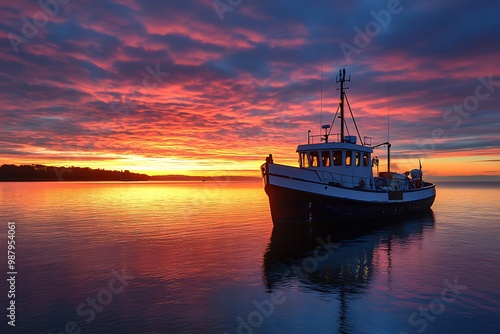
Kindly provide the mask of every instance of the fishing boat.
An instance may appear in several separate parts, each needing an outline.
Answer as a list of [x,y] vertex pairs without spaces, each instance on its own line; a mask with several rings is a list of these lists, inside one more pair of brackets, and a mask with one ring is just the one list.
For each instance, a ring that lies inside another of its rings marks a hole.
[[[297,147],[299,166],[291,166],[274,163],[272,153],[267,157],[265,163],[260,167],[265,191],[269,199],[272,219],[274,225],[294,223],[320,223],[339,224],[367,220],[371,220],[429,210],[433,203],[436,195],[435,184],[423,180],[422,166],[419,159],[419,167],[403,173],[391,172],[390,153],[391,145],[389,141],[372,146],[370,137],[361,137],[345,92],[346,82],[350,82],[350,75],[347,79],[345,68],[339,72],[336,82],[340,85],[340,102],[331,124],[322,125],[323,134],[314,136],[308,131],[308,142]],[[379,172],[379,158],[374,155],[374,149],[387,146],[387,171]],[[345,105],[348,106],[358,136],[350,135],[345,118]],[[330,134],[337,118],[340,124],[340,134]],[[319,142],[313,142],[319,137]]]

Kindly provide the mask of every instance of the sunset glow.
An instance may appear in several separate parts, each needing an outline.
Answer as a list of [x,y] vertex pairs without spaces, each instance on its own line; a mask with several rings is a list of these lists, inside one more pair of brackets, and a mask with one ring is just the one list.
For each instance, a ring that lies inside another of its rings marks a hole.
[[[490,1],[388,2],[282,2],[232,1],[223,13],[213,0],[165,1],[114,0],[110,1],[40,1],[21,0],[1,5],[0,120],[0,164],[39,164],[127,170],[150,174],[227,175],[259,175],[259,167],[270,152],[277,163],[297,165],[296,146],[307,142],[307,130],[319,135],[321,123],[330,123],[339,104],[335,78],[340,68],[346,67],[351,79],[347,93],[362,136],[371,136],[373,145],[387,141],[388,135],[392,145],[392,169],[403,171],[418,167],[420,157],[426,174],[434,176],[484,175],[500,177],[500,82],[499,5]],[[375,151],[382,159],[386,150],[380,149]]]

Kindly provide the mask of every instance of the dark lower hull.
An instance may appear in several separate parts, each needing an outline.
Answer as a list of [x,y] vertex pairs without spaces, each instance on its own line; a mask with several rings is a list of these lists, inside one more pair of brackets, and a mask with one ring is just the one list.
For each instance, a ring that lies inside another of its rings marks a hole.
[[352,200],[343,198],[325,196],[287,188],[266,184],[265,190],[269,198],[272,218],[275,225],[294,223],[330,223],[347,224],[358,221],[379,220],[384,218],[410,214],[429,210],[435,200],[435,195],[423,199],[407,202],[400,202],[378,203]]

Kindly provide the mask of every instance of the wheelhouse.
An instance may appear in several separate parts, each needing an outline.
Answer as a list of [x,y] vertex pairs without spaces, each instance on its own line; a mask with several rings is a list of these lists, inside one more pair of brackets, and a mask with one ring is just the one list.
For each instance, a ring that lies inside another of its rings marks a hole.
[[299,154],[299,164],[301,168],[318,167],[348,167],[352,166],[361,167],[370,167],[371,157],[373,150],[371,147],[363,145],[356,144],[356,136],[346,136],[343,142],[328,142],[328,136],[326,135],[322,137],[322,141],[326,139],[326,143],[315,144],[299,145],[297,151]]
[[309,169],[318,171],[323,179],[330,182],[335,185],[356,188],[370,188],[373,184],[372,157],[373,149],[367,146],[356,144],[354,136],[349,141],[339,142],[328,142],[313,144],[299,145],[297,151],[299,158],[299,167],[303,169]]
[[326,144],[299,145],[297,151],[299,155],[299,167],[304,168],[311,168],[326,169],[329,171],[344,167],[355,167],[368,168],[371,172],[371,157],[372,151],[370,148],[357,145],[353,146],[347,145],[343,145],[339,143],[329,143]]

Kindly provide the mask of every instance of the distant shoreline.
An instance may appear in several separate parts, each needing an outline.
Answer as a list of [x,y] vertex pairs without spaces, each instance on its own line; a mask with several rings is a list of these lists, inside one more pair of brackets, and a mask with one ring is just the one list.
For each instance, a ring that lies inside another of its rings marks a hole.
[[118,182],[139,181],[198,181],[202,182],[207,181],[223,182],[228,181],[256,181],[261,179],[259,177],[249,176],[199,176],[177,175],[156,175],[152,176],[145,174],[134,173],[127,170],[123,171],[99,169],[92,169],[88,167],[57,167],[41,165],[4,165],[0,166],[0,182],[36,182],[73,181],[77,182],[94,181],[114,181]]
[[84,179],[80,180],[76,179],[69,180],[49,179],[0,179],[0,183],[4,182],[152,182],[150,183],[157,182],[213,182],[259,182],[262,180],[257,177],[243,177],[234,176],[226,178],[222,177],[220,178],[216,177],[212,177],[203,179],[192,179],[188,180],[172,179],[162,179],[140,180],[98,180]]
[[[191,177],[190,179],[168,178],[160,179],[138,180],[118,180],[114,179],[104,180],[80,179],[60,180],[56,178],[52,179],[6,179],[0,178],[0,183],[3,182],[154,182],[158,181],[167,182],[246,182],[244,181],[253,182],[260,182],[261,178],[257,177],[235,176],[231,176],[229,177]],[[500,180],[439,180],[433,183],[438,185],[442,184],[500,184]]]

